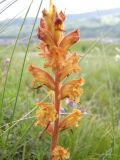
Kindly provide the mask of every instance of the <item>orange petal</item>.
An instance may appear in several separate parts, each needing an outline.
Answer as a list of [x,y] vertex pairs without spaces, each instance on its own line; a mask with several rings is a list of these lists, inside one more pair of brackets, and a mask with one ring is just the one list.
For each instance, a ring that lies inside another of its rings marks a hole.
[[60,18],[61,16],[62,21],[65,21],[65,17],[66,18],[64,13],[61,11],[59,14]]
[[60,11],[60,14],[56,16],[55,21],[55,29],[54,38],[57,45],[59,42],[59,40],[60,42],[63,37],[64,25],[65,16],[62,11],[61,13]]
[[57,12],[55,5],[54,6],[52,0],[50,0],[49,10],[49,14],[51,19],[54,20],[55,17]]
[[49,33],[51,32],[49,32],[45,29],[38,27],[37,34],[38,38],[44,42],[45,44],[46,42],[46,46],[50,47],[55,46],[55,43],[51,34]]
[[47,12],[48,11],[44,9],[42,13],[43,13],[43,17],[46,23],[47,29],[53,36],[54,32],[54,20],[56,16],[57,10],[56,12],[56,8],[52,3],[51,1],[50,4],[49,11]]
[[69,58],[68,56],[67,62],[70,63],[68,62],[74,63],[78,63],[79,59],[80,61],[80,56],[75,53],[77,52],[74,52]]
[[38,107],[43,108],[48,107],[55,108],[53,104],[49,103],[40,102],[36,104]]
[[42,55],[42,57],[45,53],[46,55],[47,49],[47,47],[45,43],[43,42],[41,42],[38,47],[40,49],[41,53],[38,55]]
[[65,50],[67,52],[70,47],[79,40],[80,37],[79,34],[78,30],[76,30],[72,32],[65,36],[61,42],[60,42],[59,46]]
[[85,78],[81,78],[78,80],[74,80],[67,83],[61,87],[61,89],[60,98],[63,99],[68,97],[69,98],[72,100],[75,100],[77,104],[79,102],[78,99],[83,93],[83,90],[79,87],[82,85],[83,85],[85,80],[83,79]]
[[59,130],[63,130],[69,128],[67,127],[74,126],[75,125],[76,127],[76,125],[81,118],[82,113],[81,112],[80,110],[76,109],[74,110],[73,111],[70,115],[69,115],[64,118],[60,123],[59,126]]
[[52,48],[49,53],[50,54],[46,55],[46,57],[48,60],[48,61],[45,65],[45,67],[51,67],[54,73],[56,69],[58,70],[61,66],[65,65],[65,54],[64,50],[63,50],[59,47],[52,47]]
[[41,69],[38,68],[31,65],[29,67],[29,71],[30,71],[34,78],[34,82],[33,80],[34,84],[35,85],[39,83],[43,83],[42,84],[47,86],[49,88],[53,90],[55,89],[55,86],[53,78],[46,72]]
[[69,64],[65,66],[60,72],[60,79],[61,81],[67,76],[73,72],[77,73],[78,72],[80,71],[80,67],[77,65],[75,65]]
[[42,17],[40,20],[40,27],[44,29],[46,29],[46,24],[44,19]]
[[54,38],[57,45],[62,38],[63,38],[63,34],[64,26],[62,22],[58,17],[55,22],[55,29]]

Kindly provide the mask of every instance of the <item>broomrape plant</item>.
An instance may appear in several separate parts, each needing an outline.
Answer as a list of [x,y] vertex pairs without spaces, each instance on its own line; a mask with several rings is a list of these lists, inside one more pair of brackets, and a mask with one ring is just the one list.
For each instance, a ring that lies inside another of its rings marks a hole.
[[72,113],[71,113],[64,118],[60,116],[60,105],[61,101],[67,98],[79,104],[81,94],[82,96],[83,90],[79,87],[84,84],[84,77],[77,80],[68,81],[70,82],[64,84],[63,81],[67,76],[74,72],[77,73],[80,71],[80,67],[78,66],[78,62],[80,57],[75,53],[73,53],[69,56],[66,55],[70,47],[79,40],[80,36],[78,30],[76,30],[64,36],[64,26],[65,16],[63,12],[57,13],[56,7],[53,5],[52,0],[50,0],[49,11],[45,9],[43,11],[43,16],[40,20],[39,26],[37,30],[37,35],[40,42],[39,47],[41,52],[40,56],[45,59],[44,69],[50,67],[54,75],[55,76],[51,76],[51,75],[45,71],[32,65],[29,66],[29,72],[34,76],[33,83],[33,87],[37,88],[45,86],[53,92],[51,99],[51,103],[46,103],[40,102],[36,104],[39,108],[36,114],[36,121],[35,125],[43,127],[47,133],[51,136],[50,160],[64,160],[69,159],[70,155],[68,149],[64,149],[63,147],[58,145],[58,134],[62,131],[72,126],[76,126],[82,115],[81,111],[78,109],[73,109]]

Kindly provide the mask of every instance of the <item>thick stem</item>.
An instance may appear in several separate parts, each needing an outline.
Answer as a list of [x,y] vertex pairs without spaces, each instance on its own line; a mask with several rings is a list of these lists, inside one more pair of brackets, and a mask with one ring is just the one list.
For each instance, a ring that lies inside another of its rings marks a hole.
[[58,135],[59,129],[59,111],[60,107],[59,92],[59,84],[60,86],[59,77],[57,73],[55,75],[55,98],[54,102],[55,104],[55,108],[57,112],[57,116],[58,115],[56,120],[54,124],[54,128],[52,136],[51,145],[51,156],[50,160],[52,160],[52,153],[57,144]]

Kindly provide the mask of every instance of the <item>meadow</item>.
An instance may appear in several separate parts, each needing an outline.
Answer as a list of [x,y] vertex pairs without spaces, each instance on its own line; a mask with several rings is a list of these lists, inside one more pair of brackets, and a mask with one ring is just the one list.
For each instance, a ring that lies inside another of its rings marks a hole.
[[[120,54],[119,44],[105,44],[99,41],[81,41],[70,49],[69,55],[74,50],[81,55],[81,59],[79,63],[81,67],[81,71],[79,75],[71,74],[75,78],[82,76],[85,78],[84,93],[81,98],[81,102],[78,107],[84,111],[84,115],[80,121],[78,128],[73,127],[61,133],[59,139],[59,143],[70,150],[71,154],[70,160],[120,160],[120,69],[120,59],[115,56]],[[37,48],[38,44],[31,44],[26,56],[26,46],[18,44],[11,61],[10,58],[13,50],[13,46],[0,45],[0,112],[0,160],[48,160],[49,154],[50,138],[47,134],[43,134],[42,137],[39,136],[42,131],[42,129],[34,125],[35,121],[35,114],[37,107],[35,106],[35,102],[47,100],[49,101],[49,94],[48,90],[42,88],[35,91],[32,87],[32,78],[28,71],[28,67],[31,63],[39,67],[43,67],[43,61],[38,55],[40,51]],[[64,101],[62,105],[69,112],[73,106],[67,105]],[[66,77],[66,81],[72,77]]]

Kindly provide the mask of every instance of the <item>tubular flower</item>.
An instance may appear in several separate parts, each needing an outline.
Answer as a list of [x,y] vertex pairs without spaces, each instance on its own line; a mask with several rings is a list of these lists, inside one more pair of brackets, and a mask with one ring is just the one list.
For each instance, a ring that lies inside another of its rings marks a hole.
[[71,114],[67,116],[62,120],[61,121],[59,125],[59,129],[62,130],[66,129],[71,126],[77,125],[78,121],[81,119],[81,115],[82,115],[81,111],[77,109],[73,110]]
[[36,116],[37,120],[36,125],[41,126],[45,126],[50,122],[54,122],[55,121],[57,117],[57,113],[54,107],[55,106],[51,104],[41,103],[36,104],[41,107],[36,113]]
[[53,90],[55,89],[55,86],[53,78],[46,72],[41,69],[38,68],[31,65],[29,66],[29,70],[32,74],[34,78],[33,82],[33,86],[34,86],[38,85],[39,87],[43,85],[45,85],[49,88]]
[[55,35],[54,33],[55,42],[58,44],[61,39],[63,38],[64,25],[63,21],[64,23],[65,17],[65,16],[62,11],[58,14],[57,15],[55,21]]
[[66,61],[65,63],[65,56],[64,52],[61,48],[55,47],[53,47],[50,52],[51,53],[47,55],[48,57],[48,62],[43,66],[48,67],[52,67],[53,72],[54,71],[64,65],[65,65]]
[[60,97],[61,99],[68,98],[71,100],[75,100],[77,104],[79,101],[79,97],[83,94],[83,90],[79,87],[84,84],[84,80],[85,79],[81,78],[78,80],[74,80],[67,83],[61,87],[61,92]]
[[77,64],[79,60],[79,56],[77,55],[76,54],[76,53],[72,54],[67,60],[65,66],[62,67],[59,72],[60,78],[60,80],[62,80],[67,76],[73,72],[77,73],[78,72],[80,71],[80,68]]
[[60,45],[59,46],[64,49],[65,52],[67,53],[67,52],[72,45],[78,41],[80,37],[79,34],[78,30],[76,30],[72,32],[65,36],[60,43]]
[[60,146],[56,146],[54,150],[53,151],[52,156],[52,160],[65,160],[69,159],[70,155],[70,153],[68,152],[69,151]]

